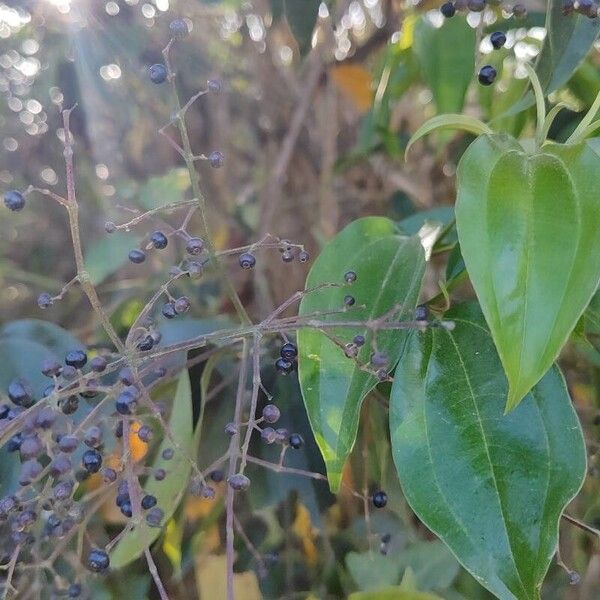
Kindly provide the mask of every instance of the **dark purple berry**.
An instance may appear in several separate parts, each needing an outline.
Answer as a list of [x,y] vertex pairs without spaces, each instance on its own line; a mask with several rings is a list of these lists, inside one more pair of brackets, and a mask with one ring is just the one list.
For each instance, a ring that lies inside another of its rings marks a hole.
[[93,448],[97,448],[102,445],[103,433],[99,426],[93,425],[86,430],[84,437],[84,443],[89,447]]
[[304,250],[301,250],[298,254],[298,258],[299,262],[304,263],[309,262],[307,261],[311,258],[308,252]]
[[362,335],[356,335],[353,339],[353,343],[358,347],[362,347],[365,343],[366,341],[364,336]]
[[148,335],[143,338],[137,344],[137,349],[143,352],[144,352],[148,351],[152,349],[154,345],[154,340],[151,335]]
[[174,452],[173,448],[165,448],[162,452],[161,457],[165,460],[170,460],[174,457]]
[[33,392],[28,382],[23,379],[17,379],[10,383],[7,391],[10,400],[16,405],[25,408],[32,406],[34,402],[33,397]]
[[168,74],[167,67],[163,64],[153,64],[149,69],[149,76],[151,81],[156,84],[161,84],[165,82],[167,78]]
[[288,360],[283,358],[279,358],[275,363],[275,367],[278,372],[283,375],[287,375],[294,371],[294,363]]
[[210,477],[213,482],[218,483],[222,482],[224,478],[224,472],[221,470],[215,470],[210,473]]
[[117,228],[114,222],[108,220],[105,224],[104,228],[106,232],[107,233],[111,234],[115,232]]
[[23,194],[17,190],[10,190],[5,193],[4,198],[4,203],[6,207],[12,211],[16,212],[20,211],[24,208],[25,204],[25,198]]
[[139,439],[142,441],[147,443],[151,441],[153,436],[153,431],[151,427],[147,425],[142,425],[139,429],[137,433]]
[[350,307],[354,305],[355,303],[355,298],[351,295],[346,295],[344,298],[344,305],[348,307]]
[[287,342],[281,347],[280,352],[280,356],[285,359],[289,360],[293,360],[297,357],[298,353],[297,347],[291,342]]
[[77,437],[72,435],[63,435],[58,442],[59,449],[63,452],[72,452],[79,446],[79,441]]
[[169,26],[170,31],[173,38],[178,39],[182,39],[186,37],[189,33],[189,28],[185,20],[181,18],[177,18],[172,21]]
[[135,382],[135,378],[130,368],[125,367],[119,371],[118,377],[121,382],[127,386],[131,386]]
[[216,79],[211,79],[207,81],[207,86],[209,91],[213,93],[218,93],[221,91],[222,87],[221,81]]
[[130,500],[125,500],[127,501],[122,502],[119,507],[121,512],[125,517],[130,518],[131,518],[133,514],[132,505]]
[[125,503],[129,503],[131,499],[129,493],[126,491],[120,491],[117,495],[115,499],[115,503],[117,507],[121,508]]
[[164,514],[163,510],[155,506],[149,510],[146,516],[146,520],[147,524],[151,527],[160,527],[164,518]]
[[70,480],[66,480],[68,481],[63,481],[56,484],[53,489],[53,495],[55,499],[59,501],[63,501],[70,498],[72,491],[74,487],[74,482]]
[[204,241],[200,238],[196,237],[192,237],[187,241],[186,248],[186,252],[191,255],[195,256],[199,255],[202,251],[204,247]]
[[484,65],[480,70],[478,74],[478,79],[481,84],[487,86],[491,85],[495,81],[497,74],[496,69],[490,65]]
[[57,361],[53,359],[45,359],[42,364],[41,373],[47,377],[51,377],[56,376],[60,374],[62,369],[62,365]]
[[154,471],[154,476],[155,480],[160,481],[164,480],[166,476],[166,472],[165,469],[159,468]]
[[50,464],[50,471],[53,477],[58,477],[67,473],[71,471],[72,467],[72,463],[70,457],[66,454],[62,453],[55,456]]
[[456,10],[455,5],[451,2],[445,2],[445,3],[441,5],[440,10],[442,14],[445,18],[450,18],[454,16],[456,12]]
[[174,306],[175,312],[178,314],[183,314],[189,311],[191,305],[189,300],[186,296],[182,296],[175,301]]
[[207,157],[209,164],[212,168],[219,168],[223,166],[224,162],[224,156],[222,152],[218,151],[213,151]]
[[276,437],[276,442],[283,444],[287,442],[289,435],[289,433],[287,429],[283,428],[280,428],[276,430],[277,439]]
[[110,562],[108,554],[104,551],[99,549],[92,549],[89,553],[87,559],[87,565],[90,570],[94,572],[99,573],[107,570],[109,566]]
[[383,490],[379,490],[373,494],[372,499],[373,505],[377,508],[382,508],[386,506],[388,500],[387,495]]
[[77,375],[77,369],[72,366],[68,365],[64,367],[63,368],[61,372],[62,377],[66,380],[70,380],[75,378]]
[[137,405],[137,395],[132,393],[129,386],[119,394],[117,398],[115,403],[115,407],[118,413],[124,415],[128,415],[133,413]]
[[108,364],[106,359],[102,356],[95,356],[90,362],[90,367],[92,371],[99,373],[103,372],[107,367]]
[[296,433],[294,433],[289,436],[288,442],[290,447],[294,449],[301,449],[304,444],[304,442],[303,437]]
[[74,414],[77,410],[79,406],[79,399],[73,395],[66,398],[60,400],[59,405],[63,414],[68,415]]
[[425,305],[420,305],[416,307],[415,312],[415,317],[414,317],[416,321],[425,321],[428,319],[429,313],[428,307]]
[[344,276],[344,280],[348,283],[353,283],[356,281],[357,277],[356,273],[353,271],[347,271]]
[[492,33],[490,37],[490,41],[494,49],[499,49],[503,47],[506,42],[506,36],[504,32],[500,31],[497,31]]
[[131,262],[135,264],[139,264],[143,263],[146,259],[146,255],[144,251],[139,249],[134,249],[129,252],[129,253],[128,257]]
[[88,360],[87,354],[81,350],[71,350],[65,357],[65,364],[72,367],[76,369],[80,369],[84,367]]
[[38,297],[37,302],[39,309],[46,309],[52,306],[54,302],[53,298],[48,292],[42,292]]
[[108,484],[113,483],[116,481],[117,477],[117,473],[114,469],[110,468],[102,468],[101,471],[102,477],[104,482]]
[[21,465],[21,469],[19,475],[19,484],[23,486],[27,485],[33,482],[43,471],[43,467],[41,463],[34,459],[30,459],[32,460],[28,460]]
[[261,432],[261,439],[267,443],[267,444],[271,444],[277,441],[277,435],[275,430],[271,427],[265,427]]
[[232,489],[236,491],[243,491],[248,489],[250,485],[250,481],[248,477],[240,473],[235,474],[228,478],[227,482]]
[[171,319],[177,316],[177,313],[173,302],[168,302],[163,305],[161,312],[164,317],[168,319]]
[[256,263],[256,259],[254,255],[250,253],[242,253],[239,258],[239,262],[240,266],[244,269],[252,269]]
[[285,250],[281,255],[282,260],[284,263],[288,263],[293,262],[294,258],[294,253],[290,250]]
[[96,449],[92,449],[85,452],[82,457],[82,465],[85,470],[89,473],[95,473],[99,471],[102,465],[102,456]]
[[266,422],[270,423],[274,423],[278,421],[280,417],[280,410],[275,404],[269,404],[264,407],[262,412],[262,416]]
[[68,589],[67,594],[69,598],[79,598],[81,594],[82,590],[82,586],[80,584],[74,583],[70,585]]
[[155,231],[151,236],[150,240],[152,244],[155,249],[163,249],[167,247],[168,243],[168,238],[163,232],[159,231]]
[[155,496],[148,494],[144,496],[143,497],[141,501],[141,507],[145,510],[147,510],[153,507],[157,504],[157,500]]
[[23,439],[20,449],[20,453],[22,458],[26,460],[33,458],[39,455],[42,451],[44,446],[38,435],[29,435]]

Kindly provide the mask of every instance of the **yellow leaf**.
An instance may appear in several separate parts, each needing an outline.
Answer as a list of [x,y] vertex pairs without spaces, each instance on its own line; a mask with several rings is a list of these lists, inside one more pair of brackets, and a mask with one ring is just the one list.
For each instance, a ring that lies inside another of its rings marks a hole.
[[400,36],[397,46],[397,50],[404,50],[408,49],[412,46],[414,37],[414,31],[415,25],[419,17],[417,14],[411,14],[406,17],[402,25]]
[[373,98],[372,79],[371,74],[363,66],[352,64],[335,66],[331,70],[331,75],[333,80],[342,93],[346,95],[360,112],[366,112],[371,106]]
[[183,529],[182,525],[177,523],[174,519],[170,519],[167,523],[165,530],[163,545],[163,551],[169,559],[175,572],[179,573],[181,566],[182,555],[181,548],[181,542],[183,534]]
[[316,537],[316,532],[312,525],[309,511],[302,503],[297,503],[296,516],[292,528],[295,534],[300,538],[305,556],[309,564],[313,565],[317,563],[318,556],[318,552],[314,541]]
[[131,424],[129,431],[129,447],[131,455],[136,463],[137,462],[141,461],[147,453],[148,449],[148,444],[142,441],[137,434],[138,431],[142,425],[139,421],[136,421]]
[[223,495],[223,485],[219,486],[214,486],[216,494],[214,499],[208,499],[200,497],[191,496],[186,500],[184,509],[186,518],[188,521],[193,522],[201,518],[207,517],[214,509],[217,502]]
[[[208,598],[216,600],[223,600],[227,597],[226,588],[226,559],[225,555],[210,555],[198,557],[196,561],[196,581],[199,594],[201,598]],[[247,572],[234,574],[234,597],[238,600],[263,600],[256,575],[252,570]]]

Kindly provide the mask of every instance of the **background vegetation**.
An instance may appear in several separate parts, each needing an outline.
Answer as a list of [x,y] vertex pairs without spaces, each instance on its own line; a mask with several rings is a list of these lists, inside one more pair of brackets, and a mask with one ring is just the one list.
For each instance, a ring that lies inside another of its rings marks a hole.
[[[408,161],[403,158],[408,139],[428,117],[451,112],[474,115],[515,136],[534,137],[535,107],[523,97],[529,85],[523,63],[536,58],[543,44],[547,6],[533,1],[518,19],[508,6],[491,5],[483,12],[462,13],[444,24],[436,3],[389,0],[317,1],[243,0],[4,0],[0,5],[0,182],[3,189],[41,187],[64,193],[63,128],[59,107],[78,106],[72,115],[82,233],[87,269],[118,333],[124,336],[153,292],[164,283],[169,266],[178,260],[175,246],[149,256],[142,268],[126,259],[147,232],[137,228],[106,235],[105,222],[126,222],[138,213],[191,197],[189,178],[177,152],[157,130],[168,122],[173,108],[169,89],[149,83],[147,67],[162,60],[161,51],[169,39],[169,22],[176,17],[188,18],[192,31],[173,57],[182,99],[190,97],[212,80],[221,80],[221,92],[203,96],[190,107],[186,122],[196,152],[223,151],[223,168],[198,163],[216,249],[249,245],[269,233],[303,245],[313,258],[340,229],[361,216],[386,216],[411,235],[427,220],[448,226],[453,218],[456,166],[472,135],[439,133],[414,147]],[[323,474],[326,470],[310,429],[296,377],[278,378],[271,360],[266,360],[260,375],[282,410],[280,426],[303,435],[304,447],[286,452],[286,466],[310,473],[308,477],[249,465],[250,489],[236,498],[236,598],[385,598],[377,589],[396,585],[395,598],[465,600],[492,598],[413,514],[400,490],[390,451],[385,385],[369,394],[364,404],[357,441],[345,467],[341,492],[332,495]],[[81,293],[70,292],[42,315],[36,301],[41,291],[56,294],[73,276],[72,249],[63,207],[43,196],[31,197],[18,218],[3,212],[0,221],[0,379],[3,390],[16,374],[39,373],[40,354],[23,343],[41,344],[61,355],[81,342],[94,351],[107,342]],[[177,505],[153,547],[153,555],[170,598],[225,598],[224,482],[215,483],[216,501],[191,496]],[[584,432],[588,456],[588,478],[568,513],[600,529],[600,484],[597,457],[600,441],[600,302],[597,295],[559,359]],[[550,130],[550,138],[565,141],[600,91],[596,22],[570,33],[556,20],[558,51],[537,69],[551,101],[567,103]],[[230,358],[190,367],[192,413],[183,412],[181,428],[197,423],[202,410],[204,427],[195,447],[204,468],[224,453],[230,440],[222,431],[231,418],[237,378]],[[276,249],[263,250],[252,273],[227,263],[233,282],[252,318],[262,318],[304,285],[310,264],[282,262]],[[560,541],[561,559],[582,578],[553,565],[542,590],[544,600],[593,600],[600,597],[600,552],[596,537],[562,522]],[[196,282],[179,281],[178,290],[192,301],[188,317],[160,324],[163,341],[171,344],[219,327],[235,314],[218,278],[213,275]],[[86,576],[82,598],[159,598],[143,556],[122,571],[102,577]],[[443,240],[449,252],[432,257],[421,297],[437,298],[442,280],[452,281],[453,300],[474,298],[467,279],[452,279],[460,257],[452,230]],[[86,525],[92,539],[107,541],[121,529],[125,519],[109,500]],[[55,578],[37,573],[37,585],[17,592],[18,598],[56,595],[74,581],[71,569],[58,563]],[[0,449],[0,492],[10,489],[18,474],[18,456]],[[482,64],[494,64],[499,74],[493,87],[478,86],[476,72]],[[252,456],[277,463],[279,450],[257,442],[251,443]],[[506,47],[492,52],[488,33],[500,29],[507,32]],[[383,488],[388,496],[386,508],[374,509],[370,495]],[[158,214],[155,229],[176,225],[171,215]],[[12,546],[2,540],[0,559],[9,565]],[[200,231],[200,215],[194,215],[188,231]],[[28,319],[52,320],[59,330]],[[142,442],[137,448],[141,458],[149,450]],[[160,455],[145,457],[157,468]],[[177,397],[173,381],[166,395]],[[509,111],[518,101],[525,110]]]

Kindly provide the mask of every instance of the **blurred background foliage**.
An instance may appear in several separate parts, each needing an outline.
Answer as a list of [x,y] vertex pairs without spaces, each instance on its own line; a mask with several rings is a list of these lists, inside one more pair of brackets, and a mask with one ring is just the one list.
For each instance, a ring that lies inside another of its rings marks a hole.
[[[151,293],[163,282],[172,248],[150,259],[142,271],[127,265],[127,252],[146,235],[143,229],[106,236],[103,224],[128,220],[133,213],[190,197],[189,180],[172,148],[157,130],[169,120],[171,98],[167,89],[148,83],[147,66],[160,61],[171,18],[182,15],[194,25],[191,36],[174,54],[182,97],[190,97],[212,78],[223,80],[223,92],[196,101],[187,117],[196,153],[221,150],[226,158],[222,170],[200,165],[217,245],[222,248],[255,241],[268,232],[305,244],[314,257],[327,239],[353,219],[366,215],[386,215],[412,233],[426,219],[449,222],[452,218],[454,169],[470,137],[439,134],[418,145],[408,163],[402,158],[407,140],[420,124],[436,113],[465,112],[486,119],[510,134],[529,136],[533,126],[531,108],[513,114],[508,109],[522,98],[527,86],[522,62],[536,57],[544,38],[545,4],[532,1],[526,18],[516,21],[500,6],[487,11],[479,28],[479,15],[459,16],[443,24],[436,3],[392,0],[114,0],[3,0],[0,4],[0,182],[4,188],[45,187],[61,191],[64,187],[59,106],[79,105],[73,114],[78,188],[88,269],[120,333],[125,332]],[[365,404],[359,439],[344,478],[350,488],[387,490],[389,505],[365,518],[362,503],[346,491],[334,498],[322,480],[280,474],[252,467],[252,486],[238,506],[236,598],[373,598],[483,600],[490,597],[416,519],[402,497],[390,456],[385,399],[373,393]],[[16,320],[41,317],[35,300],[40,291],[56,292],[74,275],[67,226],[61,207],[42,197],[32,198],[19,219],[0,218],[0,365],[22,358],[14,369],[38,371],[35,343],[58,350],[76,341],[56,341],[67,332],[37,324],[34,333]],[[195,499],[178,506],[156,546],[161,572],[172,574],[167,586],[174,597],[224,598],[223,504]],[[562,359],[590,450],[590,475],[571,512],[600,527],[600,484],[596,455],[599,446],[600,300],[597,295]],[[590,539],[569,527],[561,532],[562,559],[582,574],[583,584],[570,587],[565,571],[553,567],[543,590],[543,600],[600,598],[600,555]],[[212,381],[221,392],[205,397],[200,457],[204,465],[222,454],[224,424],[231,419],[231,403],[219,402],[232,382],[226,358],[191,372],[194,419],[198,419],[202,387]],[[304,285],[306,270],[264,258],[251,276],[231,269],[252,315],[261,315]],[[553,138],[564,141],[600,90],[599,54],[596,46],[550,97],[568,104],[550,131]],[[295,381],[279,380],[265,367],[264,381],[270,383],[287,424],[306,438],[305,449],[293,453],[291,467],[324,472]],[[206,279],[197,287],[180,286],[193,301],[193,321],[167,324],[160,330],[169,342],[187,337],[230,311],[216,280]],[[80,294],[70,293],[45,316],[86,344],[103,341]],[[138,561],[122,576],[92,581],[92,598],[156,597],[144,564]],[[483,60],[499,69],[496,86],[477,87],[473,74]],[[446,264],[434,260],[423,296],[437,295]],[[507,30],[507,47],[493,53],[486,34],[500,28]],[[107,507],[90,525],[109,528],[121,518]],[[257,445],[253,455],[277,462],[275,449]],[[462,284],[454,292],[465,298],[473,292]],[[452,253],[450,267],[460,263],[460,253]],[[392,587],[389,597],[377,589]]]

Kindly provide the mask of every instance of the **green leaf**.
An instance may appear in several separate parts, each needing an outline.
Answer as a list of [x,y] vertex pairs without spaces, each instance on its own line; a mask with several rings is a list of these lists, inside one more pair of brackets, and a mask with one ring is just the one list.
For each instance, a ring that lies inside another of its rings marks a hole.
[[130,232],[119,231],[109,235],[107,234],[91,243],[85,253],[85,264],[91,280],[94,285],[98,285],[110,276],[115,273],[124,265],[128,262],[128,254],[130,250],[137,247],[138,242],[138,238]]
[[317,20],[319,7],[322,0],[284,0],[285,15],[291,30],[298,44],[301,55],[307,54],[311,47],[312,36]]
[[[396,320],[411,317],[418,298],[425,267],[424,251],[418,236],[408,237],[399,235],[397,226],[387,218],[369,217],[352,222],[326,246],[312,267],[307,279],[307,290],[325,283],[344,283],[344,273],[350,270],[357,272],[357,281],[350,286],[330,287],[307,294],[300,304],[300,315],[304,317],[333,310],[337,314],[316,317],[327,321],[360,320],[380,317],[397,306],[401,306],[395,316]],[[343,465],[355,442],[361,405],[365,396],[378,382],[374,375],[359,368],[357,362],[346,357],[343,351],[322,332],[314,328],[304,328],[298,333],[299,351],[299,378],[304,401],[316,440],[325,460],[331,489],[336,492],[340,485]],[[389,356],[389,370],[395,365],[406,336],[402,330],[379,331],[376,338],[377,348]],[[364,328],[346,328],[327,330],[342,344],[349,343],[356,334],[364,334],[367,340],[358,356],[358,363],[368,364],[371,349],[372,337]],[[343,313],[344,297],[350,293],[356,300],[355,307]]]
[[421,333],[413,332],[396,370],[390,400],[390,424],[394,459],[406,499],[419,518],[446,543],[462,564],[485,587],[502,600],[540,600],[540,587],[558,542],[558,523],[563,510],[582,485],[586,470],[586,454],[582,432],[560,371],[553,367],[516,409],[507,415],[502,415],[507,381],[478,305],[462,305],[447,313],[444,318],[455,321],[455,330],[431,328]]
[[465,19],[446,19],[440,28],[436,28],[427,19],[420,19],[415,28],[413,49],[421,66],[421,71],[428,86],[431,90],[438,114],[446,113],[461,112],[463,107],[466,93],[470,84],[473,79],[476,36],[474,29],[469,26]]
[[181,168],[175,168],[164,175],[150,178],[146,181],[140,189],[138,196],[139,202],[145,209],[149,210],[170,204],[182,201],[184,196],[185,191],[189,188],[190,184],[189,175],[187,169]]
[[[191,386],[187,371],[183,371],[179,378],[169,421],[169,427],[185,455],[176,449],[173,459],[167,461],[162,456],[163,449],[172,447],[170,440],[165,436],[157,452],[157,457],[152,466],[153,469],[164,468],[167,474],[163,481],[157,481],[152,477],[148,478],[144,486],[145,493],[154,495],[157,499],[157,504],[164,512],[164,524],[170,519],[179,504],[186,489],[191,469],[191,465],[188,459],[192,450],[193,428]],[[120,540],[110,554],[111,567],[118,570],[138,558],[158,537],[163,529],[149,527],[144,520]]]
[[413,144],[420,139],[437,130],[462,130],[476,135],[491,134],[493,130],[481,121],[471,116],[459,114],[444,114],[434,117],[427,121],[421,126],[417,130],[412,136],[407,144],[405,152],[405,159],[408,154]]
[[600,216],[597,192],[600,187],[600,155],[591,144],[565,145],[547,144],[537,153],[531,155],[524,152],[513,138],[503,135],[479,137],[465,152],[458,166],[456,217],[462,255],[509,380],[508,410],[514,407],[551,366],[597,288],[600,280]]
[[417,589],[424,591],[445,589],[452,584],[453,580],[457,577],[459,570],[459,565],[456,559],[444,544],[440,540],[430,542],[424,541],[416,542],[408,547],[399,555],[401,570],[411,569],[414,575],[414,579]]
[[349,572],[360,590],[363,591],[373,590],[384,586],[393,585],[399,582],[402,569],[396,557],[390,556],[384,556],[378,553],[372,552],[366,552],[362,553],[354,552],[349,552],[345,558],[346,565]]
[[[535,69],[545,94],[548,95],[566,84],[572,75],[591,49],[600,29],[600,24],[597,19],[592,19],[575,13],[566,17],[562,14],[563,0],[549,0],[545,26],[546,36],[536,64]],[[518,113],[533,105],[535,101],[531,90],[509,110],[504,116]]]
[[[74,349],[83,349],[84,345],[66,330],[55,324],[37,319],[24,319],[10,322],[0,328],[0,338],[7,338],[27,340],[40,344],[49,350],[51,354],[62,360],[67,352]],[[38,365],[35,370],[40,370]],[[45,383],[48,383],[47,379],[44,379]],[[2,342],[0,339],[0,346]]]
[[404,589],[400,586],[382,588],[372,591],[354,593],[349,595],[349,600],[443,600],[438,596],[430,593],[408,590]]

